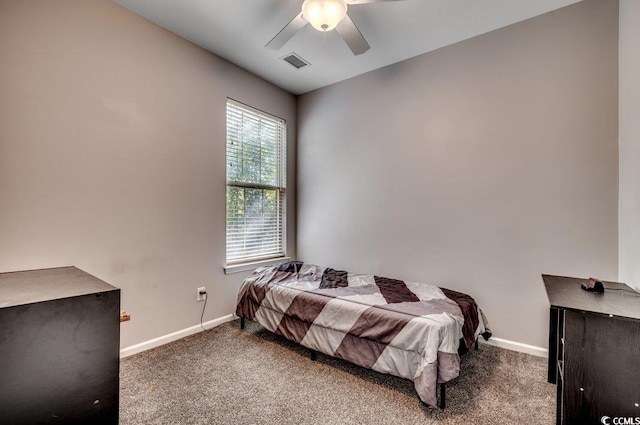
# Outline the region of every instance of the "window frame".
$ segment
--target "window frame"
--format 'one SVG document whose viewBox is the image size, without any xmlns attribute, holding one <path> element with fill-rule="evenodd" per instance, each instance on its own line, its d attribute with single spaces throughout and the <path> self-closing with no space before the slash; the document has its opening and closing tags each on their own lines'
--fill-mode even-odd
<svg viewBox="0 0 640 425">
<path fill-rule="evenodd" d="M 287 173 L 287 125 L 286 120 L 235 100 L 227 97 L 226 107 L 225 170 L 225 263 L 224 270 L 226 274 L 249 270 L 259 266 L 287 260 L 286 249 L 287 222 L 286 217 L 287 195 L 286 185 Z M 264 235 L 274 234 L 279 240 L 274 239 L 275 251 L 249 255 L 250 249 L 239 256 L 230 256 L 230 207 L 229 188 L 252 189 L 275 192 L 276 212 L 276 223 L 273 229 L 267 229 L 274 233 L 265 230 Z M 276 150 L 275 166 L 276 170 L 275 184 L 266 184 L 262 182 L 244 181 L 230 178 L 232 163 L 230 159 L 231 146 L 233 135 L 235 141 L 244 140 L 245 136 L 256 138 L 256 134 L 230 130 L 230 122 L 240 117 L 240 122 L 245 123 L 244 114 L 248 114 L 247 121 L 253 121 L 262 125 L 263 121 L 269 125 L 274 126 L 275 132 L 273 137 L 275 144 L 271 147 Z M 260 162 L 258 175 L 262 176 L 266 166 L 263 162 L 264 154 L 261 150 L 259 156 Z M 255 142 L 248 141 L 243 148 L 255 148 Z M 245 227 L 243 239 L 247 243 L 246 231 Z M 244 166 L 244 154 L 241 154 Z M 241 217 L 246 217 L 243 210 Z M 264 219 L 264 211 L 260 217 Z M 238 158 L 234 157 L 238 163 Z"/>
</svg>

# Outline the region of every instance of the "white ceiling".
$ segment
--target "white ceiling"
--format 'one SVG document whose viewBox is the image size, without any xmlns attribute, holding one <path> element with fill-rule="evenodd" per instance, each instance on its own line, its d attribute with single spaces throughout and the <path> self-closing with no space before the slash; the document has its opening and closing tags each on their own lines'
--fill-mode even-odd
<svg viewBox="0 0 640 425">
<path fill-rule="evenodd" d="M 264 47 L 300 10 L 303 0 L 111 0 L 198 45 L 294 94 L 301 94 L 394 63 L 575 3 L 581 0 L 407 0 L 354 5 L 349 6 L 349 14 L 371 46 L 370 51 L 355 57 L 334 30 L 323 35 L 308 25 L 279 50 L 270 50 Z M 298 70 L 280 59 L 293 51 L 312 65 Z"/>
</svg>

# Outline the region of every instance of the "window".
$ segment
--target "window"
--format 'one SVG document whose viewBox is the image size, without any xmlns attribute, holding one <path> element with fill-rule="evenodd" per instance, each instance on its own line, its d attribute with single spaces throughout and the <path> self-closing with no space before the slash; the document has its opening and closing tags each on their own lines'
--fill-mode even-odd
<svg viewBox="0 0 640 425">
<path fill-rule="evenodd" d="M 226 258 L 227 264 L 264 260 L 284 256 L 285 252 L 286 150 L 286 124 L 283 120 L 229 99 L 227 105 L 226 198 Z"/>
</svg>

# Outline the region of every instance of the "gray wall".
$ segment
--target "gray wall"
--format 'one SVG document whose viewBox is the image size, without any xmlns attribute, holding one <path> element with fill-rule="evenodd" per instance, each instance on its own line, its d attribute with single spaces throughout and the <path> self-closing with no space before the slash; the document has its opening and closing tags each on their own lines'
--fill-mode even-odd
<svg viewBox="0 0 640 425">
<path fill-rule="evenodd" d="M 548 306 L 540 273 L 617 279 L 618 258 L 618 111 L 618 1 L 586 0 L 582 2 L 307 94 L 298 99 L 298 255 L 306 261 L 352 270 L 432 283 L 472 294 L 485 310 L 497 337 L 542 347 L 547 345 Z"/>
<path fill-rule="evenodd" d="M 620 28 L 619 51 L 620 56 L 619 107 L 619 150 L 620 181 L 619 202 L 619 276 L 620 280 L 634 286 L 640 291 L 640 119 L 640 78 L 640 49 L 638 49 L 638 40 L 640 40 L 640 3 L 636 0 L 621 0 L 620 5 Z"/>
<path fill-rule="evenodd" d="M 132 321 L 122 325 L 122 347 L 199 324 L 202 303 L 195 302 L 197 286 L 206 286 L 210 294 L 205 321 L 234 312 L 237 289 L 245 274 L 223 275 L 225 256 L 225 105 L 228 96 L 288 120 L 289 190 L 289 252 L 295 256 L 295 170 L 296 98 L 283 91 L 110 2 L 98 0 L 0 1 L 0 242 L 0 271 L 74 265 L 122 289 L 122 307 L 132 313 Z"/>
</svg>

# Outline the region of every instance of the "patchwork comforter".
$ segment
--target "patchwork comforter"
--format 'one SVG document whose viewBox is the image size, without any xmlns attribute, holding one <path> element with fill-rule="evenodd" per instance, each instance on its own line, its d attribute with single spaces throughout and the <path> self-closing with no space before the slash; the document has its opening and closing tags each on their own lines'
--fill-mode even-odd
<svg viewBox="0 0 640 425">
<path fill-rule="evenodd" d="M 490 335 L 488 323 L 472 298 L 467 295 L 426 284 L 361 274 L 356 274 L 300 262 L 290 262 L 272 266 L 260 267 L 244 281 L 238 296 L 237 315 L 258 322 L 267 329 L 311 349 L 381 372 L 413 380 L 418 395 L 423 402 L 436 407 L 436 387 L 438 383 L 446 383 L 459 375 L 460 358 L 458 353 L 470 348 L 480 333 L 487 339 Z"/>
</svg>

